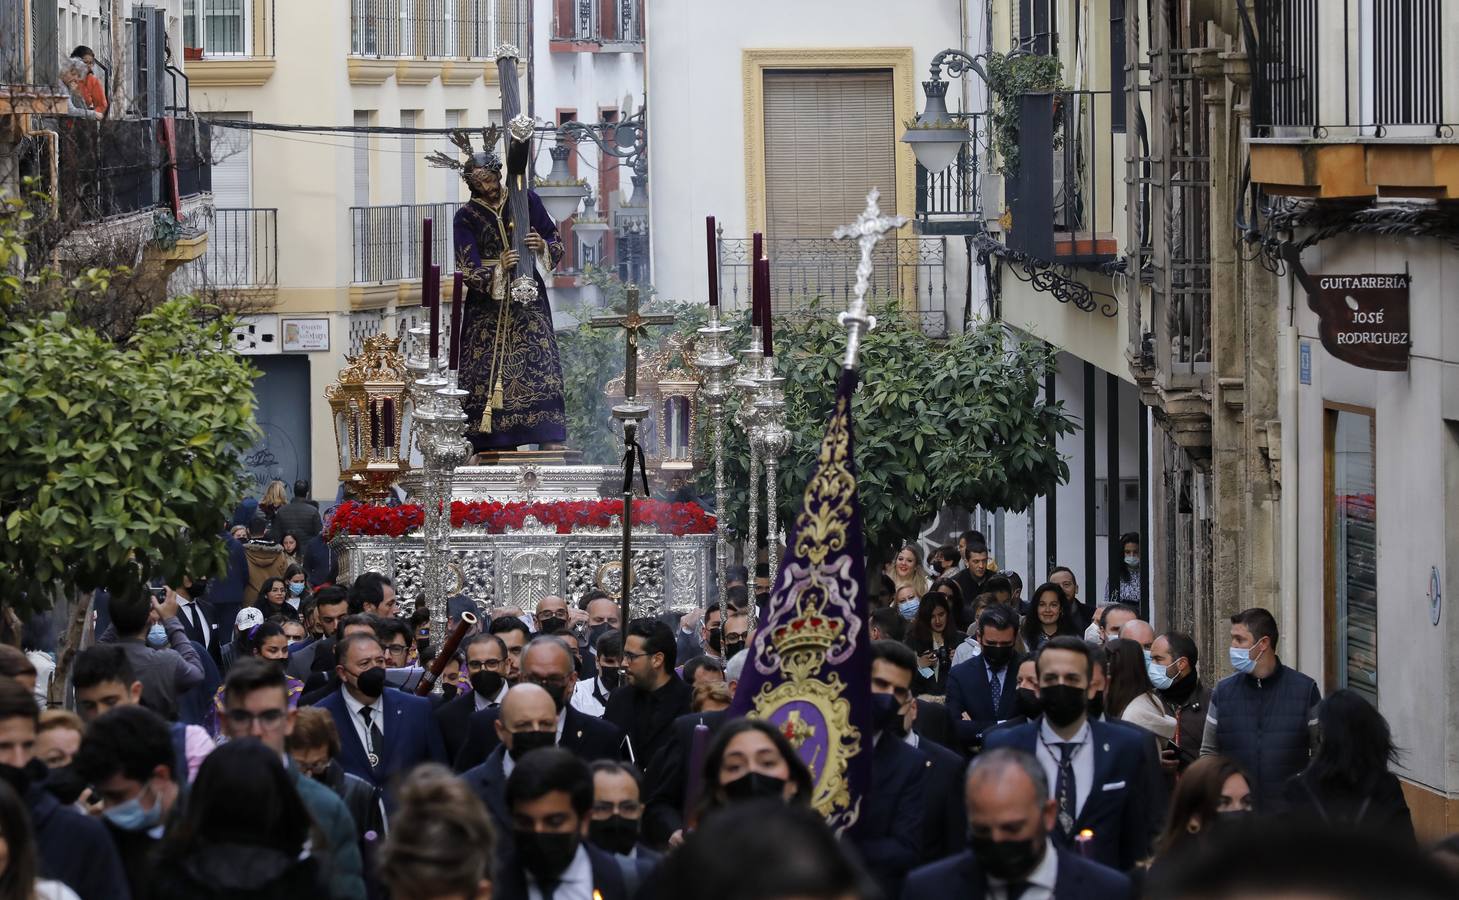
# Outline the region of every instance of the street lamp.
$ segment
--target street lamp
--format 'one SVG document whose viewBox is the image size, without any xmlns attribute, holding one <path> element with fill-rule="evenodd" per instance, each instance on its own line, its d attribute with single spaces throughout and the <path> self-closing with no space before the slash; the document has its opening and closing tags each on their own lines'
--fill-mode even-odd
<svg viewBox="0 0 1459 900">
<path fill-rule="evenodd" d="M 986 81 L 986 74 L 976 57 L 955 49 L 946 49 L 935 56 L 931 65 L 931 79 L 922 83 L 926 97 L 926 106 L 914 122 L 904 133 L 901 140 L 911 145 L 919 164 L 930 173 L 941 172 L 953 163 L 962 147 L 973 138 L 965 122 L 953 119 L 946 107 L 946 94 L 950 84 L 942 79 L 941 71 L 945 65 L 950 76 L 956 77 L 971 69 Z"/>
<path fill-rule="evenodd" d="M 561 222 L 572 217 L 577 213 L 580 203 L 589 193 L 585 180 L 571 176 L 567 163 L 571 148 L 566 144 L 560 142 L 549 150 L 553 163 L 547 177 L 537 178 L 534 188 L 550 217 L 556 222 Z"/>
</svg>

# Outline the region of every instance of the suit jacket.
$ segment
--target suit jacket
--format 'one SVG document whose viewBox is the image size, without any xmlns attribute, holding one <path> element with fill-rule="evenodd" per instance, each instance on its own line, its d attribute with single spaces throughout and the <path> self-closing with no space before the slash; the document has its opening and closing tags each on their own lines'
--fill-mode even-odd
<svg viewBox="0 0 1459 900">
<path fill-rule="evenodd" d="M 592 868 L 593 894 L 602 900 L 628 900 L 641 895 L 641 890 L 651 874 L 652 864 L 645 860 L 614 856 L 583 841 L 581 846 L 587 851 Z M 514 852 L 500 857 L 501 863 L 493 877 L 493 897 L 497 900 L 525 900 L 529 896 L 526 877 Z M 625 869 L 634 872 L 636 884 L 630 888 L 625 878 Z"/>
<path fill-rule="evenodd" d="M 434 710 L 434 716 L 441 733 L 444 747 L 449 759 L 456 760 L 467 737 L 469 719 L 476 711 L 476 694 L 469 690 L 461 690 L 457 695 Z"/>
<path fill-rule="evenodd" d="M 221 666 L 223 641 L 233 631 L 233 624 L 230 620 L 225 628 L 220 621 L 218 610 L 208 600 L 198 599 L 190 602 L 190 606 L 195 606 L 203 617 L 202 628 L 194 624 L 191 615 L 191 610 L 180 610 L 178 617 L 189 639 L 205 649 L 206 654 L 211 657 L 215 665 Z"/>
<path fill-rule="evenodd" d="M 336 582 L 338 578 L 338 563 L 333 551 L 321 533 L 303 545 L 303 555 L 301 563 L 305 569 L 307 582 L 313 586 Z"/>
<path fill-rule="evenodd" d="M 1148 854 L 1152 832 L 1151 793 L 1160 773 L 1148 771 L 1155 757 L 1153 744 L 1141 730 L 1124 724 L 1092 721 L 1088 723 L 1094 755 L 1093 779 L 1087 799 L 1075 820 L 1073 831 L 1092 830 L 1089 858 L 1118 870 L 1127 871 Z M 1042 719 L 1014 728 L 999 729 L 987 736 L 984 748 L 1012 747 L 1036 754 Z M 1057 830 L 1052 836 L 1056 843 L 1072 850 L 1072 843 Z"/>
<path fill-rule="evenodd" d="M 709 730 L 710 740 L 725 723 L 732 720 L 728 710 L 685 714 L 677 718 L 672 725 L 672 736 L 649 766 L 650 775 L 645 778 L 643 794 L 646 799 L 642 826 L 644 839 L 655 848 L 665 848 L 671 835 L 684 827 L 683 815 L 686 799 L 685 795 L 691 764 L 694 732 L 697 725 L 704 724 Z"/>
<path fill-rule="evenodd" d="M 927 862 L 943 858 L 966 847 L 967 818 L 963 787 L 966 762 L 963 756 L 934 742 L 922 739 L 917 747 L 927 758 L 923 807 L 924 819 L 922 861 Z"/>
<path fill-rule="evenodd" d="M 889 898 L 897 896 L 907 873 L 921 861 L 924 826 L 925 783 L 928 776 L 927 756 L 890 733 L 883 733 L 873 749 L 871 791 L 864 797 L 862 817 L 850 836 L 867 868 Z"/>
<path fill-rule="evenodd" d="M 379 752 L 380 766 L 371 767 L 341 692 L 337 690 L 319 702 L 318 706 L 328 710 L 334 719 L 341 743 L 339 760 L 345 771 L 369 782 L 376 787 L 384 788 L 395 774 L 405 771 L 422 762 L 447 762 L 439 731 L 431 715 L 430 701 L 388 687 L 382 696 L 383 734 L 384 744 Z"/>
<path fill-rule="evenodd" d="M 902 900 L 922 900 L 934 897 L 955 897 L 967 900 L 980 900 L 987 896 L 987 881 L 970 849 L 959 854 L 919 868 L 909 875 L 901 895 Z M 1053 894 L 1055 900 L 1130 900 L 1133 896 L 1130 879 L 1123 874 L 1100 864 L 1083 859 L 1073 853 L 1049 844 L 1049 850 L 1057 854 L 1056 882 Z"/>
<path fill-rule="evenodd" d="M 939 744 L 943 747 L 958 753 L 963 753 L 962 746 L 957 737 L 952 719 L 945 704 L 917 699 L 917 715 L 913 728 L 918 735 L 927 740 Z"/>
<path fill-rule="evenodd" d="M 562 735 L 559 746 L 588 763 L 601 759 L 622 759 L 623 733 L 613 724 L 585 714 L 569 706 L 565 710 Z M 455 760 L 455 771 L 462 772 L 479 764 L 500 744 L 495 727 L 500 711 L 498 706 L 468 714 L 466 738 Z"/>
<path fill-rule="evenodd" d="M 1017 711 L 1016 693 L 1017 665 L 1011 660 L 1003 671 L 1002 689 L 998 705 L 994 707 L 987 666 L 981 657 L 976 657 L 953 667 L 949 673 L 946 697 L 946 709 L 953 721 L 958 738 L 966 752 L 975 752 L 982 744 L 987 730 L 998 722 L 1012 717 Z M 966 712 L 968 719 L 962 717 Z"/>
<path fill-rule="evenodd" d="M 460 776 L 480 799 L 491 817 L 496 828 L 498 842 L 498 857 L 501 858 L 511 841 L 512 831 L 511 816 L 505 800 L 506 775 L 504 768 L 506 749 L 504 745 L 498 745 L 481 764 L 466 771 Z"/>
<path fill-rule="evenodd" d="M 322 531 L 322 521 L 317 505 L 307 499 L 295 498 L 275 513 L 268 535 L 269 539 L 275 542 L 280 542 L 285 534 L 294 534 L 302 546 Z"/>
<path fill-rule="evenodd" d="M 674 719 L 691 711 L 692 688 L 676 676 L 672 676 L 667 684 L 651 694 L 645 693 L 630 685 L 624 685 L 615 690 L 610 696 L 602 719 L 615 725 L 631 739 L 632 758 L 647 776 L 658 751 L 671 739 Z"/>
</svg>

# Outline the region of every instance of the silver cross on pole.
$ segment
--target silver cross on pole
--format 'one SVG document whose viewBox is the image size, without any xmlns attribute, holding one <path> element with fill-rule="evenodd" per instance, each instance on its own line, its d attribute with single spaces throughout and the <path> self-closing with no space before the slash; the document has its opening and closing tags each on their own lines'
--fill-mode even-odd
<svg viewBox="0 0 1459 900">
<path fill-rule="evenodd" d="M 848 310 L 840 314 L 838 321 L 849 329 L 847 349 L 844 364 L 845 368 L 856 368 L 862 335 L 876 326 L 875 318 L 868 315 L 866 298 L 873 269 L 872 256 L 876 245 L 886 233 L 904 225 L 909 220 L 904 216 L 882 216 L 878 203 L 879 190 L 874 188 L 867 194 L 867 207 L 854 223 L 839 228 L 832 234 L 835 239 L 856 239 L 859 245 L 860 257 L 856 271 L 856 282 Z"/>
</svg>

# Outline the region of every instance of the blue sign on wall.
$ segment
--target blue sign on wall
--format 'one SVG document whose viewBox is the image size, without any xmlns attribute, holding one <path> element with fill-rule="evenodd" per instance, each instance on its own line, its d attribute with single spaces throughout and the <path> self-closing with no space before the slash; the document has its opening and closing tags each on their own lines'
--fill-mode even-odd
<svg viewBox="0 0 1459 900">
<path fill-rule="evenodd" d="M 1299 347 L 1299 374 L 1300 384 L 1309 386 L 1312 382 L 1312 361 L 1311 346 L 1310 342 L 1305 340 L 1300 342 Z"/>
</svg>

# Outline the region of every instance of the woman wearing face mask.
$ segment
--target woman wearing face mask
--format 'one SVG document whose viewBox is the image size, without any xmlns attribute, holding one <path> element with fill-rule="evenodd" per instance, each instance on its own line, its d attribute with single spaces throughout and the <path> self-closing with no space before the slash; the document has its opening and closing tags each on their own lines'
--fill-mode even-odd
<svg viewBox="0 0 1459 900">
<path fill-rule="evenodd" d="M 1140 564 L 1141 544 L 1139 533 L 1131 532 L 1121 535 L 1122 558 L 1111 578 L 1107 580 L 1105 592 L 1106 602 L 1101 604 L 1124 603 L 1139 609 L 1141 596 L 1141 568 Z"/>
<path fill-rule="evenodd" d="M 782 733 L 764 720 L 740 719 L 723 726 L 706 752 L 703 771 L 703 792 L 695 821 L 703 821 L 718 810 L 736 803 L 752 800 L 778 799 L 787 803 L 808 804 L 813 791 L 813 781 L 810 771 Z"/>
<path fill-rule="evenodd" d="M 947 674 L 951 666 L 952 651 L 961 640 L 953 622 L 952 604 L 942 592 L 932 591 L 921 598 L 916 618 L 912 623 L 907 643 L 918 656 L 918 669 L 914 675 L 913 694 L 941 696 L 946 693 Z"/>
<path fill-rule="evenodd" d="M 1154 733 L 1162 744 L 1173 739 L 1177 724 L 1175 718 L 1167 712 L 1149 678 L 1147 661 L 1143 649 L 1136 641 L 1125 639 L 1116 639 L 1104 644 L 1108 662 L 1104 710 L 1107 718 L 1125 721 Z"/>
<path fill-rule="evenodd" d="M 258 596 L 252 606 L 259 609 L 265 620 L 279 614 L 295 620 L 300 620 L 300 614 L 296 605 L 289 602 L 291 595 L 288 583 L 285 578 L 271 577 L 264 581 Z"/>
<path fill-rule="evenodd" d="M 396 794 L 396 809 L 392 817 L 390 834 L 380 849 L 379 875 L 393 899 L 407 900 L 489 900 L 492 896 L 492 872 L 495 835 L 485 809 L 468 786 L 443 766 L 428 764 L 416 768 L 401 784 Z"/>
<path fill-rule="evenodd" d="M 307 577 L 303 567 L 297 564 L 292 564 L 286 570 L 284 576 L 286 594 L 284 603 L 298 612 L 304 600 L 310 599 L 311 593 L 307 581 Z"/>
<path fill-rule="evenodd" d="M 928 591 L 928 579 L 922 563 L 920 550 L 914 544 L 905 544 L 885 571 L 898 591 L 905 586 L 913 589 L 915 596 L 921 597 Z"/>
<path fill-rule="evenodd" d="M 254 656 L 276 664 L 282 669 L 286 666 L 288 658 L 288 639 L 279 621 L 267 621 L 235 636 L 235 641 L 241 643 L 238 649 L 240 656 Z M 224 714 L 224 686 L 219 686 L 215 694 L 206 726 L 209 734 L 216 738 L 220 732 L 221 719 Z M 303 683 L 292 676 L 285 676 L 288 683 L 288 701 L 291 708 L 296 707 L 303 692 Z"/>
<path fill-rule="evenodd" d="M 1072 605 L 1061 588 L 1052 582 L 1046 582 L 1035 589 L 1030 606 L 1030 612 L 1024 619 L 1021 630 L 1022 640 L 1029 653 L 1035 653 L 1053 637 L 1063 635 L 1078 636 L 1080 632 L 1074 616 Z"/>
<path fill-rule="evenodd" d="M 77 895 L 63 883 L 39 878 L 39 865 L 38 852 L 28 810 L 15 791 L 0 781 L 0 851 L 0 897 L 4 900 L 77 900 Z"/>
<path fill-rule="evenodd" d="M 329 788 L 344 801 L 355 823 L 363 853 L 371 831 L 377 836 L 386 831 L 380 791 L 367 781 L 345 771 L 339 762 L 340 740 L 333 718 L 327 711 L 317 707 L 303 707 L 298 710 L 292 733 L 288 735 L 286 747 L 292 763 L 302 775 L 311 778 Z"/>
<path fill-rule="evenodd" d="M 1252 809 L 1251 786 L 1239 764 L 1227 757 L 1215 755 L 1201 758 L 1190 766 L 1178 782 L 1171 799 L 1169 814 L 1164 831 L 1155 844 L 1155 854 L 1150 866 L 1152 870 L 1189 843 L 1222 828 L 1241 821 Z"/>
</svg>

